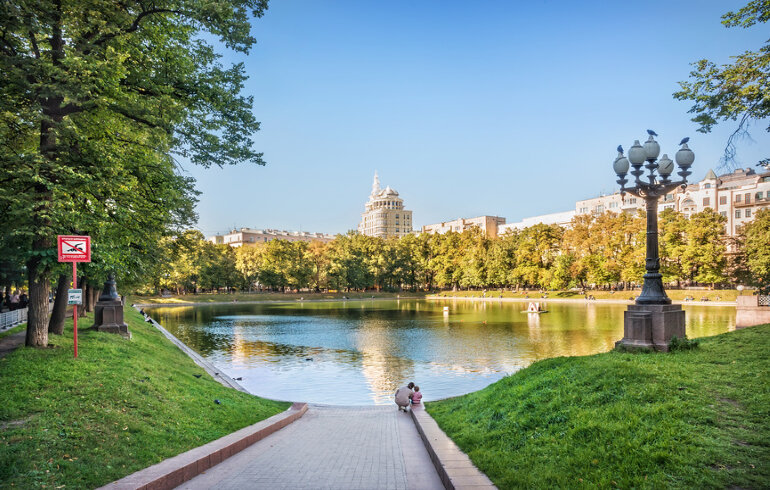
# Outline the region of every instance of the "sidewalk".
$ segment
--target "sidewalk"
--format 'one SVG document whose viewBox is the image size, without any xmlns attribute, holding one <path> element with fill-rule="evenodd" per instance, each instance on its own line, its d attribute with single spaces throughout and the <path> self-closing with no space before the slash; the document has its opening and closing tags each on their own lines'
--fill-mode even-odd
<svg viewBox="0 0 770 490">
<path fill-rule="evenodd" d="M 0 359 L 17 348 L 25 344 L 26 336 L 26 331 L 23 331 L 1 338 L 0 339 Z"/>
<path fill-rule="evenodd" d="M 219 490 L 259 488 L 284 489 L 399 489 L 416 488 L 427 490 L 444 488 L 410 415 L 399 411 L 394 406 L 382 407 L 343 407 L 311 406 L 303 417 L 290 425 L 260 441 L 179 487 L 183 489 L 202 489 L 215 488 Z"/>
</svg>

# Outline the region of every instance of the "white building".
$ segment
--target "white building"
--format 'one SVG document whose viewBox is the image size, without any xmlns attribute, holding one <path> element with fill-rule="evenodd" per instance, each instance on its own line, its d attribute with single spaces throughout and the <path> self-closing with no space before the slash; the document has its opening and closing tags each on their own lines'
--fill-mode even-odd
<svg viewBox="0 0 770 490">
<path fill-rule="evenodd" d="M 457 232 L 462 232 L 474 228 L 479 228 L 487 237 L 497 237 L 498 235 L 500 226 L 505 225 L 506 219 L 502 217 L 485 215 L 473 218 L 459 218 L 455 220 L 428 225 L 424 225 L 421 230 L 422 233 L 443 234 L 450 231 Z"/>
<path fill-rule="evenodd" d="M 208 237 L 207 240 L 215 244 L 226 244 L 232 247 L 239 247 L 245 245 L 254 245 L 260 243 L 264 243 L 276 239 L 281 239 L 289 241 L 304 241 L 308 242 L 315 241 L 329 242 L 335 239 L 334 235 L 315 233 L 280 230 L 270 229 L 259 229 L 241 228 L 238 230 L 233 230 L 227 234 Z"/>
<path fill-rule="evenodd" d="M 752 219 L 757 210 L 770 205 L 770 171 L 755 172 L 751 167 L 718 176 L 711 169 L 701 181 L 689 185 L 684 189 L 678 188 L 661 198 L 658 204 L 658 211 L 661 212 L 665 209 L 673 209 L 680 212 L 688 218 L 693 214 L 710 208 L 727 218 L 726 231 L 727 236 L 734 236 L 741 226 Z M 568 225 L 573 216 L 590 214 L 599 215 L 608 211 L 634 213 L 645 208 L 645 200 L 628 194 L 621 196 L 619 190 L 617 193 L 577 201 L 574 211 L 525 218 L 520 222 L 501 226 L 499 232 L 503 233 L 509 229 L 521 229 L 538 223 Z"/>
<path fill-rule="evenodd" d="M 394 236 L 401 237 L 412 233 L 412 211 L 404 209 L 403 200 L 399 197 L 399 193 L 389 186 L 384 189 L 380 189 L 380 183 L 376 170 L 371 193 L 368 201 L 365 205 L 365 210 L 358 228 L 359 233 L 365 235 L 385 238 Z"/>
<path fill-rule="evenodd" d="M 539 224 L 543 224 L 550 225 L 555 224 L 564 227 L 568 226 L 571 222 L 576 213 L 575 211 L 566 211 L 564 212 L 552 213 L 533 217 L 525 218 L 522 221 L 515 223 L 506 224 L 499 227 L 498 231 L 501 235 L 511 230 L 519 230 Z"/>
</svg>

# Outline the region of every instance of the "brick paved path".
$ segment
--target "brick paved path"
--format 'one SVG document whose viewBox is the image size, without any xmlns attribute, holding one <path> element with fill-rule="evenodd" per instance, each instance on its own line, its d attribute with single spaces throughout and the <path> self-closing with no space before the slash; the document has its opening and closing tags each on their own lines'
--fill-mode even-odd
<svg viewBox="0 0 770 490">
<path fill-rule="evenodd" d="M 218 490 L 260 488 L 279 489 L 442 489 L 443 487 L 409 414 L 398 411 L 395 407 L 337 407 L 311 406 L 302 418 L 207 471 L 178 488 L 187 489 L 203 489 L 214 488 Z"/>
</svg>

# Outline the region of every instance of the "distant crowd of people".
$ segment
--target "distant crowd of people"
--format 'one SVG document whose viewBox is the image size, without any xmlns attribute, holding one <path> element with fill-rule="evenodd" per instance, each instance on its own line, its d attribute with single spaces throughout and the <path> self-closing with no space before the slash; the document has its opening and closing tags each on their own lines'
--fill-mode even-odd
<svg viewBox="0 0 770 490">
<path fill-rule="evenodd" d="M 12 293 L 8 292 L 7 291 L 2 299 L 2 304 L 0 304 L 0 311 L 12 311 L 28 307 L 28 297 L 25 291 L 16 290 Z"/>
</svg>

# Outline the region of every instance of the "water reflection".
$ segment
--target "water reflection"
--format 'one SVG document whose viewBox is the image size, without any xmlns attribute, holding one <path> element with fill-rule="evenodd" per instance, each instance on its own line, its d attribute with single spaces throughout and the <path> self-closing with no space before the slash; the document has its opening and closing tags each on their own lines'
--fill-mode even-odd
<svg viewBox="0 0 770 490">
<path fill-rule="evenodd" d="M 400 300 L 395 301 L 354 301 L 321 303 L 235 304 L 194 307 L 155 308 L 147 311 L 178 337 L 233 377 L 244 377 L 243 384 L 253 393 L 271 398 L 346 405 L 391 403 L 392 394 L 398 386 L 412 379 L 421 387 L 426 401 L 474 391 L 539 359 L 560 356 L 590 354 L 609 350 L 622 335 L 623 305 L 592 303 L 547 303 L 548 313 L 530 314 L 523 312 L 524 303 Z M 687 305 L 687 332 L 690 337 L 708 336 L 734 329 L 735 308 Z"/>
</svg>

